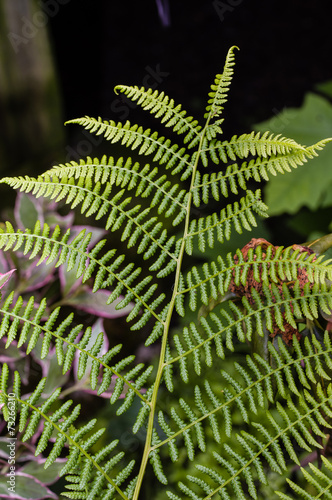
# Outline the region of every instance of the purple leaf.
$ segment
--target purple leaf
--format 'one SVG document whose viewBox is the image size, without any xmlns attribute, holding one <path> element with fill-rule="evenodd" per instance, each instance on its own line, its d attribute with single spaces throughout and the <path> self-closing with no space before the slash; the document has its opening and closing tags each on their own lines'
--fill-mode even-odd
<svg viewBox="0 0 332 500">
<path fill-rule="evenodd" d="M 1 274 L 5 274 L 9 271 L 13 269 L 15 265 L 12 260 L 9 252 L 4 253 L 1 249 L 0 251 L 0 276 L 2 275 Z M 11 280 L 9 283 L 8 281 L 5 288 L 2 292 L 2 296 L 7 297 L 11 292 L 15 290 L 16 286 L 16 280 Z"/>
<path fill-rule="evenodd" d="M 45 286 L 55 279 L 54 272 L 55 274 L 54 264 L 53 262 L 48 264 L 44 261 L 37 266 L 38 259 L 30 261 L 23 257 L 19 257 L 18 266 L 20 270 L 19 289 L 18 293 L 24 293 L 37 290 Z"/>
<path fill-rule="evenodd" d="M 6 254 L 2 249 L 0 252 L 0 273 L 2 272 L 4 273 L 8 271 L 14 265 L 11 260 L 9 254 L 10 256 L 10 254 L 6 252 Z M 8 262 L 10 259 L 10 263 Z"/>
<path fill-rule="evenodd" d="M 133 307 L 133 303 L 132 303 L 120 310 L 116 310 L 116 306 L 124 297 L 120 297 L 111 304 L 106 304 L 111 292 L 104 290 L 100 290 L 93 292 L 91 288 L 86 285 L 81 286 L 73 295 L 65 297 L 61 302 L 66 305 L 69 305 L 78 309 L 97 316 L 107 318 L 117 318 L 129 314 Z"/>
<path fill-rule="evenodd" d="M 169 0 L 156 0 L 156 1 L 158 12 L 159 17 L 163 27 L 169 27 L 171 24 L 170 13 Z"/>
<path fill-rule="evenodd" d="M 42 394 L 42 398 L 47 398 L 56 388 L 60 386 L 64 386 L 67 382 L 69 378 L 69 372 L 63 374 L 63 368 L 58 361 L 55 347 L 51 348 L 47 354 L 47 355 L 42 358 L 41 354 L 42 346 L 42 340 L 38 339 L 36 346 L 31 353 L 31 354 L 35 361 L 37 363 L 41 366 L 42 372 L 42 377 L 46 377 L 46 383 Z"/>
<path fill-rule="evenodd" d="M 81 285 L 82 281 L 82 276 L 78 279 L 76 278 L 78 262 L 76 266 L 75 266 L 68 272 L 65 266 L 60 266 L 59 271 L 59 276 L 62 295 L 65 296 L 70 293 L 72 293 Z M 77 226 L 79 225 L 71 227 L 71 234 L 68 243 L 69 245 L 77 235 L 84 229 L 86 230 L 85 235 L 91 232 L 91 238 L 87 250 L 89 250 L 108 232 L 102 228 L 98 228 L 91 226 Z"/>
<path fill-rule="evenodd" d="M 38 198 L 26 193 L 18 193 L 16 200 L 14 211 L 14 216 L 18 227 L 24 230 L 27 227 L 32 229 L 37 221 L 39 220 L 42 226 L 45 222 L 53 229 L 57 224 L 60 228 L 65 228 L 73 226 L 74 218 L 74 212 L 70 211 L 68 214 L 63 216 L 58 213 L 59 205 L 54 201 L 43 198 Z"/>
<path fill-rule="evenodd" d="M 7 363 L 12 370 L 18 370 L 21 375 L 21 380 L 23 384 L 27 384 L 29 376 L 30 370 L 30 359 L 23 350 L 17 347 L 17 341 L 12 341 L 10 345 L 6 347 L 8 339 L 7 337 L 3 337 L 0 342 L 0 364 Z"/>
<path fill-rule="evenodd" d="M 58 496 L 39 481 L 30 475 L 15 471 L 15 480 L 13 480 L 13 487 L 9 481 L 10 479 L 10 475 L 0 475 L 0 498 L 3 498 L 15 500 L 35 500 L 52 499 L 57 500 Z M 8 490 L 10 485 L 14 489 Z"/>
<path fill-rule="evenodd" d="M 16 449 L 20 448 L 20 451 L 15 458 L 17 463 L 38 460 L 35 456 L 35 447 L 28 443 L 23 443 L 18 439 L 16 442 Z M 8 437 L 0 437 L 0 457 L 5 458 L 8 464 L 9 453 L 8 442 Z"/>
<path fill-rule="evenodd" d="M 19 472 L 30 475 L 39 481 L 44 485 L 49 485 L 54 483 L 59 477 L 59 473 L 62 468 L 66 462 L 66 459 L 62 458 L 62 459 L 58 458 L 51 466 L 46 469 L 44 467 L 47 458 L 39 457 L 35 457 L 35 459 L 24 465 Z"/>
<path fill-rule="evenodd" d="M 19 192 L 16 198 L 14 213 L 15 219 L 18 227 L 23 230 L 27 228 L 33 228 L 38 220 L 40 221 L 42 226 L 44 223 L 44 219 L 43 212 L 40 201 L 34 197 L 28 194 Z"/>
</svg>

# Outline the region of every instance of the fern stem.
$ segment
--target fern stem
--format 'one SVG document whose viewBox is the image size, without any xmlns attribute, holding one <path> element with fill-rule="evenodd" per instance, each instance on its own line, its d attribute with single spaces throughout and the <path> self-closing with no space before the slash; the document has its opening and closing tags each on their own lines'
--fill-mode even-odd
<svg viewBox="0 0 332 500">
<path fill-rule="evenodd" d="M 332 233 L 330 233 L 309 243 L 305 245 L 312 249 L 315 253 L 319 255 L 325 253 L 332 245 Z"/>
<path fill-rule="evenodd" d="M 206 129 L 212 116 L 212 112 L 210 112 L 204 128 L 202 132 L 198 149 L 193 168 L 190 188 L 188 193 L 187 206 L 187 211 L 184 226 L 183 236 L 179 253 L 177 260 L 177 266 L 174 281 L 173 291 L 167 316 L 164 325 L 164 333 L 162 338 L 159 361 L 157 372 L 150 404 L 150 412 L 147 427 L 146 439 L 140 468 L 132 500 L 138 500 L 139 493 L 141 488 L 150 453 L 153 449 L 152 444 L 152 440 L 158 393 L 163 374 L 164 367 L 166 366 L 165 357 L 169 331 L 172 317 L 174 312 L 176 295 L 178 294 L 178 290 L 182 264 L 185 252 L 186 244 L 186 239 L 189 234 L 190 216 L 190 210 L 192 201 L 195 177 L 199 160 Z"/>
</svg>

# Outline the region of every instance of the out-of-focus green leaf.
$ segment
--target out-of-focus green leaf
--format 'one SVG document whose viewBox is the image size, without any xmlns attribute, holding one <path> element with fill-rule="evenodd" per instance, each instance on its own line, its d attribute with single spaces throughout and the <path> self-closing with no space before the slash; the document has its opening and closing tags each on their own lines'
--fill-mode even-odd
<svg viewBox="0 0 332 500">
<path fill-rule="evenodd" d="M 302 235 L 302 239 L 300 238 L 296 240 L 303 242 L 313 238 L 309 238 L 309 234 L 315 232 L 319 232 L 321 236 L 327 233 L 327 232 L 331 232 L 330 224 L 332 219 L 331 208 L 321 208 L 316 211 L 312 211 L 304 208 L 295 215 L 290 218 L 287 222 L 287 227 L 301 235 Z"/>
<path fill-rule="evenodd" d="M 18 193 L 18 194 L 15 206 L 15 217 L 16 221 L 21 229 L 29 228 L 29 227 L 33 228 L 38 220 L 43 223 L 44 219 L 42 210 L 41 209 L 41 204 L 37 202 L 31 195 L 24 193 Z"/>
<path fill-rule="evenodd" d="M 269 215 L 278 215 L 286 212 L 295 214 L 302 206 L 306 206 L 314 210 L 322 206 L 332 203 L 332 198 L 330 194 L 332 190 L 332 149 L 329 145 L 320 152 L 319 157 L 312 159 L 309 164 L 301 166 L 289 173 L 283 175 L 279 174 L 275 177 L 271 176 L 270 181 L 265 188 L 265 201 L 269 207 Z M 269 130 L 275 134 L 279 133 L 283 136 L 291 137 L 300 144 L 308 146 L 319 141 L 323 138 L 332 136 L 332 105 L 324 98 L 309 92 L 306 96 L 302 107 L 287 109 L 270 119 L 254 126 L 254 130 L 261 131 Z"/>
<path fill-rule="evenodd" d="M 324 94 L 328 97 L 332 98 L 332 80 L 329 80 L 325 82 L 318 83 L 315 87 L 318 91 Z"/>
</svg>

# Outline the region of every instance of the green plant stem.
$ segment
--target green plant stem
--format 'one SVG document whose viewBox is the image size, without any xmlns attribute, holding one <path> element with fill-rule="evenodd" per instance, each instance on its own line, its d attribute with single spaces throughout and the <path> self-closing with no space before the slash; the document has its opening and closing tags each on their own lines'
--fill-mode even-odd
<svg viewBox="0 0 332 500">
<path fill-rule="evenodd" d="M 332 233 L 330 233 L 309 243 L 305 244 L 307 246 L 313 250 L 316 254 L 321 254 L 327 251 L 332 245 Z"/>
<path fill-rule="evenodd" d="M 185 249 L 186 240 L 189 231 L 190 215 L 190 211 L 192 200 L 192 190 L 194 186 L 194 182 L 203 141 L 205 135 L 205 131 L 211 118 L 211 113 L 210 113 L 202 133 L 195 163 L 193 169 L 187 204 L 187 211 L 182 241 L 181 246 L 177 260 L 177 265 L 174 283 L 173 291 L 168 312 L 164 325 L 164 332 L 161 345 L 159 361 L 154 387 L 150 404 L 150 412 L 148 421 L 145 445 L 135 488 L 132 500 L 138 500 L 140 491 L 145 473 L 149 456 L 152 449 L 152 439 L 154 424 L 154 419 L 156 411 L 157 398 L 165 364 L 165 356 L 171 320 L 174 312 L 176 294 L 178 294 L 178 288 L 181 270 Z"/>
</svg>

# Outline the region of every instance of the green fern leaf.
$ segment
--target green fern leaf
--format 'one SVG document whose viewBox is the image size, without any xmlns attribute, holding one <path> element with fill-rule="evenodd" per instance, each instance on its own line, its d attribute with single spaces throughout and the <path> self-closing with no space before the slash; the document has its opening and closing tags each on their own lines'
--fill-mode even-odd
<svg viewBox="0 0 332 500">
<path fill-rule="evenodd" d="M 227 97 L 231 81 L 234 73 L 233 68 L 235 64 L 234 59 L 234 50 L 239 48 L 234 46 L 228 52 L 225 63 L 223 73 L 221 74 L 217 74 L 215 78 L 214 84 L 211 85 L 211 91 L 209 94 L 210 99 L 208 100 L 208 104 L 206 108 L 206 114 L 203 116 L 206 118 L 212 117 L 219 116 L 223 109 L 223 104 L 227 101 Z"/>
<path fill-rule="evenodd" d="M 177 134 L 185 134 L 184 143 L 187 143 L 199 134 L 201 127 L 193 117 L 187 115 L 186 111 L 183 111 L 180 105 L 175 106 L 174 101 L 164 94 L 164 92 L 159 93 L 157 89 L 153 91 L 151 89 L 145 90 L 144 87 L 131 87 L 120 85 L 115 88 L 115 90 L 123 93 L 130 99 L 138 104 L 145 110 L 149 110 L 150 113 L 155 114 L 158 118 L 162 117 L 161 122 L 167 127 L 172 127 Z"/>
</svg>

